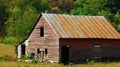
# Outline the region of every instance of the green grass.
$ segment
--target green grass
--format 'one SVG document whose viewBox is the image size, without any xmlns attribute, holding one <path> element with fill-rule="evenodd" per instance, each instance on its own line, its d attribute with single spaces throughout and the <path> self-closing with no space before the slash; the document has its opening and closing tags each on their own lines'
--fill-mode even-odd
<svg viewBox="0 0 120 67">
<path fill-rule="evenodd" d="M 7 60 L 5 61 L 0 61 L 0 67 L 120 67 L 120 62 L 116 62 L 104 63 L 100 62 L 96 63 L 98 62 L 89 63 L 89 62 L 85 64 L 76 64 L 70 63 L 69 65 L 65 66 L 63 64 L 51 63 L 36 63 L 38 64 L 27 62 L 29 63 L 24 62 L 20 62 L 16 61 Z M 13 57 L 11 58 L 15 58 L 15 47 L 12 45 L 8 45 L 0 44 L 0 57 L 5 58 L 3 57 L 10 56 L 10 58 Z"/>
</svg>

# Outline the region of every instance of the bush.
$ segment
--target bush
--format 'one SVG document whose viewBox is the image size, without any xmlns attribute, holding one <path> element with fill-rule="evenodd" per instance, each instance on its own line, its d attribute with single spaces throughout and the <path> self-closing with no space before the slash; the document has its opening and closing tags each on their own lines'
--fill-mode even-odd
<svg viewBox="0 0 120 67">
<path fill-rule="evenodd" d="M 41 61 L 37 58 L 36 58 L 32 60 L 32 63 L 39 63 Z"/>
<path fill-rule="evenodd" d="M 28 53 L 22 56 L 22 58 L 23 60 L 30 59 L 30 57 L 31 53 Z"/>
<path fill-rule="evenodd" d="M 1 43 L 6 44 L 13 44 L 11 45 L 17 46 L 23 39 L 22 40 L 18 37 L 13 37 L 11 36 L 7 37 L 7 35 Z"/>
<path fill-rule="evenodd" d="M 14 37 L 5 37 L 4 41 L 2 42 L 5 44 L 12 44 L 15 39 Z"/>
<path fill-rule="evenodd" d="M 86 62 L 89 64 L 94 64 L 95 62 L 95 60 L 91 60 L 87 59 Z"/>
</svg>

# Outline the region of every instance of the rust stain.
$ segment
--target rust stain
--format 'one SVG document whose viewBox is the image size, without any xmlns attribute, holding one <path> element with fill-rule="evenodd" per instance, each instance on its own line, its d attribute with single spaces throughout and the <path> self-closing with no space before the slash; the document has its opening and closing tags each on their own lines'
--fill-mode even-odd
<svg viewBox="0 0 120 67">
<path fill-rule="evenodd" d="M 51 25 L 57 34 L 58 34 L 59 38 L 99 38 L 114 39 L 120 39 L 120 35 L 118 31 L 116 30 L 115 29 L 103 16 L 85 16 L 73 15 L 57 14 L 48 14 L 44 13 L 42 14 Z"/>
</svg>

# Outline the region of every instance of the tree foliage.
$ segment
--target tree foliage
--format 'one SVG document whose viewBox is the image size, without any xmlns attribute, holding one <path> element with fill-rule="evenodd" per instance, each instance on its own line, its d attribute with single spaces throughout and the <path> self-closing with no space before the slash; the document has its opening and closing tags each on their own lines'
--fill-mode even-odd
<svg viewBox="0 0 120 67">
<path fill-rule="evenodd" d="M 50 7 L 51 8 L 51 12 L 56 13 L 69 13 L 71 9 L 72 9 L 74 5 L 73 4 L 74 0 L 46 0 L 46 1 Z"/>
<path fill-rule="evenodd" d="M 11 2 L 7 4 L 8 7 L 7 7 L 7 11 L 10 13 L 9 18 L 8 16 L 6 23 L 5 21 L 6 26 L 6 30 L 7 34 L 5 37 L 6 40 L 7 38 L 7 41 L 12 38 L 13 41 L 12 42 L 14 41 L 15 44 L 17 44 L 23 40 L 30 32 L 30 30 L 31 30 L 33 26 L 36 21 L 36 20 L 40 14 L 42 12 L 43 12 L 47 11 L 48 7 L 47 6 L 46 8 L 47 4 L 45 4 L 45 1 L 39 0 L 14 0 L 16 1 L 11 1 Z M 11 6 L 8 6 L 8 5 L 10 4 Z M 45 8 L 47 9 L 42 9 Z M 41 7 L 38 7 L 39 6 Z"/>
<path fill-rule="evenodd" d="M 39 15 L 43 12 L 56 13 L 61 13 L 83 15 L 102 15 L 106 17 L 115 27 L 119 32 L 120 30 L 120 5 L 119 7 L 120 1 L 116 0 L 0 0 L 0 35 L 4 36 L 6 41 L 3 42 L 12 42 L 16 44 L 20 43 L 20 42 L 26 38 L 26 37 L 30 32 Z M 9 41 L 10 40 L 12 41 Z"/>
<path fill-rule="evenodd" d="M 5 36 L 6 33 L 5 28 L 5 21 L 7 20 L 8 16 L 8 12 L 6 11 L 6 7 L 5 3 L 1 0 L 0 3 L 0 36 Z"/>
<path fill-rule="evenodd" d="M 105 8 L 104 7 L 105 3 L 106 5 L 106 0 L 76 0 L 74 3 L 76 7 L 73 7 L 75 8 L 71 10 L 71 14 L 75 14 L 86 15 L 97 15 L 99 11 L 107 9 Z"/>
</svg>

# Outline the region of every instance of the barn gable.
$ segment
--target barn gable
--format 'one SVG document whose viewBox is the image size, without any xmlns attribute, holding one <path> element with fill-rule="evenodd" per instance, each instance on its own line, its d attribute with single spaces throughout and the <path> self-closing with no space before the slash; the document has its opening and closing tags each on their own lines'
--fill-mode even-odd
<svg viewBox="0 0 120 67">
<path fill-rule="evenodd" d="M 56 14 L 49 14 L 43 13 L 42 15 L 53 28 L 59 37 L 60 38 L 98 38 L 113 39 L 118 39 L 120 38 L 119 31 L 118 33 L 116 29 L 115 31 L 115 28 L 102 16 L 84 16 L 72 15 Z"/>
<path fill-rule="evenodd" d="M 30 35 L 27 39 L 29 41 L 29 45 L 27 46 L 26 47 L 26 53 L 34 53 L 35 54 L 35 58 L 41 58 L 42 61 L 50 61 L 50 62 L 54 61 L 58 61 L 59 59 L 59 38 L 58 37 L 52 28 L 49 24 L 48 22 L 47 24 L 47 22 L 43 16 L 42 15 L 32 31 Z M 53 55 L 53 51 L 55 51 L 54 53 Z"/>
</svg>

